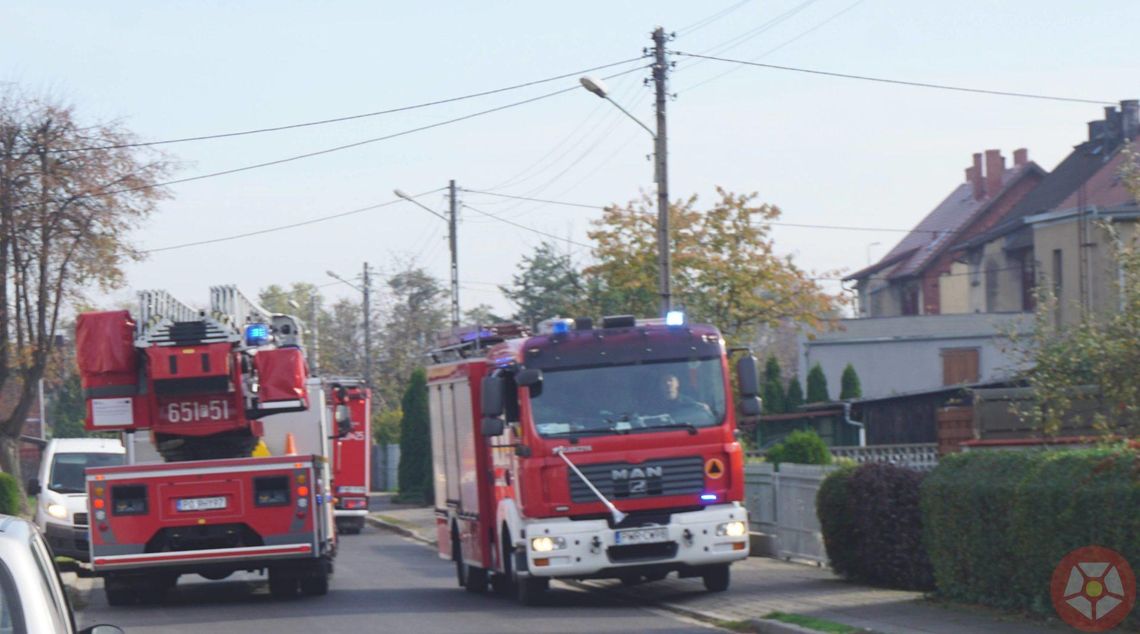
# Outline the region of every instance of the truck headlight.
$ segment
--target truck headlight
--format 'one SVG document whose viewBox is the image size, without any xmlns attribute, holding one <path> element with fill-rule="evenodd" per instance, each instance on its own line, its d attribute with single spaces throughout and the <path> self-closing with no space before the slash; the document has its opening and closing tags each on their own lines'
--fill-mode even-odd
<svg viewBox="0 0 1140 634">
<path fill-rule="evenodd" d="M 564 549 L 566 545 L 565 539 L 560 537 L 551 537 L 543 536 L 531 539 L 531 548 L 536 552 L 549 552 Z"/>
<path fill-rule="evenodd" d="M 747 529 L 743 521 L 733 521 L 731 522 L 723 523 L 717 526 L 716 532 L 716 536 L 739 537 L 743 536 L 747 533 Z"/>
<path fill-rule="evenodd" d="M 56 503 L 47 504 L 46 510 L 49 515 L 58 519 L 67 519 L 67 510 L 64 505 Z"/>
</svg>

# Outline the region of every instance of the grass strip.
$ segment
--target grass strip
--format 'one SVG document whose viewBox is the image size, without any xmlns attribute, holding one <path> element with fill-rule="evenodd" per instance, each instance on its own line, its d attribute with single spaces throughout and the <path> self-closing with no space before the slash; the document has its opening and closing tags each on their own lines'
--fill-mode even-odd
<svg viewBox="0 0 1140 634">
<path fill-rule="evenodd" d="M 863 629 L 835 622 L 808 616 L 778 612 L 771 612 L 763 618 L 778 621 L 830 634 L 855 634 L 865 632 Z"/>
</svg>

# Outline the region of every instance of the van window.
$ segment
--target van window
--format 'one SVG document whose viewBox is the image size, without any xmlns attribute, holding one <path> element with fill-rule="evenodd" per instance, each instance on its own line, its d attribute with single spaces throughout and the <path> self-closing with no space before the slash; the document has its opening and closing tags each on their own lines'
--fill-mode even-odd
<svg viewBox="0 0 1140 634">
<path fill-rule="evenodd" d="M 54 457 L 51 466 L 48 488 L 59 493 L 82 493 L 85 489 L 85 468 L 92 467 L 115 466 L 124 464 L 124 454 L 118 453 L 57 453 Z"/>
<path fill-rule="evenodd" d="M 6 565 L 0 562 L 0 634 L 17 634 L 26 631 L 24 620 L 17 588 L 13 578 Z"/>
</svg>

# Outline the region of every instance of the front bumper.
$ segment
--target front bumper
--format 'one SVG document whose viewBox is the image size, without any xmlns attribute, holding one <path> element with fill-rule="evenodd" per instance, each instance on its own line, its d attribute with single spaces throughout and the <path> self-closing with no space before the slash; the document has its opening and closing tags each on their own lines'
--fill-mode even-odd
<svg viewBox="0 0 1140 634">
<path fill-rule="evenodd" d="M 650 544 L 621 545 L 616 542 L 615 533 L 606 520 L 571 521 L 567 518 L 537 520 L 526 524 L 525 553 L 528 571 L 532 576 L 581 578 L 617 576 L 643 568 L 665 571 L 699 572 L 702 567 L 745 559 L 750 552 L 747 530 L 743 536 L 717 536 L 717 527 L 728 522 L 741 521 L 748 527 L 747 511 L 737 503 L 711 506 L 698 511 L 672 514 L 668 524 L 660 525 L 667 531 L 667 540 Z M 543 536 L 564 539 L 564 548 L 546 552 L 535 552 L 531 540 Z"/>
<path fill-rule="evenodd" d="M 45 536 L 54 555 L 70 557 L 79 561 L 88 562 L 90 557 L 88 528 L 84 526 L 63 525 L 49 522 L 45 524 Z"/>
</svg>

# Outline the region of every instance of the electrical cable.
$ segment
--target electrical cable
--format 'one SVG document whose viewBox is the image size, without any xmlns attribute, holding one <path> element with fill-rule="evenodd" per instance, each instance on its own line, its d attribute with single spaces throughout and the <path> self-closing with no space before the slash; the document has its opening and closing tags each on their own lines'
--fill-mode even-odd
<svg viewBox="0 0 1140 634">
<path fill-rule="evenodd" d="M 833 14 L 824 20 L 754 57 L 749 61 L 757 61 L 786 47 L 820 29 L 862 4 L 866 0 L 857 0 L 845 8 Z M 690 91 L 740 70 L 743 66 L 738 66 L 703 80 L 683 90 Z"/>
<path fill-rule="evenodd" d="M 741 0 L 741 1 L 698 21 L 677 30 L 678 36 L 689 35 L 712 24 L 728 15 L 752 1 L 753 0 Z"/>
<path fill-rule="evenodd" d="M 361 213 L 393 205 L 405 200 L 398 198 L 386 202 L 355 209 L 348 211 L 307 220 L 233 235 L 144 250 L 141 253 L 148 254 L 155 253 L 221 242 L 270 233 L 293 228 L 310 225 Z M 412 196 L 416 198 L 440 191 L 445 188 L 440 188 Z"/>
<path fill-rule="evenodd" d="M 752 29 L 718 44 L 703 50 L 702 54 L 714 53 L 720 55 L 741 45 L 755 37 L 775 27 L 793 17 L 819 0 L 805 0 L 799 4 Z M 691 69 L 704 61 L 698 61 L 690 66 Z"/>
<path fill-rule="evenodd" d="M 1105 105 L 1117 105 L 1113 102 L 1109 101 L 1038 94 L 975 88 L 887 78 L 834 72 L 821 70 L 770 64 L 677 51 L 671 51 L 673 54 L 707 60 L 711 60 L 765 68 L 857 80 L 916 87 L 972 93 L 1065 102 Z"/>
<path fill-rule="evenodd" d="M 511 220 L 494 215 L 476 208 L 467 203 L 463 203 L 464 207 L 485 216 L 516 227 L 528 231 L 554 239 L 560 242 L 564 242 L 588 249 L 594 248 L 589 245 L 571 240 L 566 238 L 515 222 Z"/>
<path fill-rule="evenodd" d="M 152 184 L 82 195 L 73 197 L 69 201 L 140 191 L 161 187 L 191 182 L 273 166 L 332 153 L 392 139 L 474 118 L 531 103 L 580 89 L 578 86 L 572 86 L 533 97 L 450 119 L 386 135 L 315 151 L 250 165 Z M 605 77 L 608 79 L 642 70 L 641 66 Z M 12 207 L 17 209 L 34 205 L 30 203 Z"/>
<path fill-rule="evenodd" d="M 480 92 L 383 110 L 352 115 L 285 125 L 230 132 L 178 138 L 156 141 L 52 150 L 48 153 L 64 153 L 132 148 L 227 138 L 310 127 L 380 116 L 462 101 L 510 91 L 581 75 L 581 74 L 605 69 L 640 60 L 642 56 L 546 78 Z"/>
</svg>

